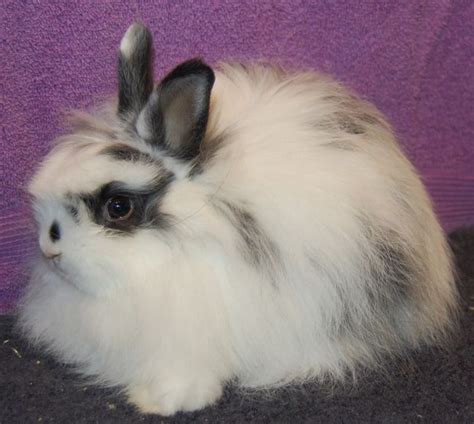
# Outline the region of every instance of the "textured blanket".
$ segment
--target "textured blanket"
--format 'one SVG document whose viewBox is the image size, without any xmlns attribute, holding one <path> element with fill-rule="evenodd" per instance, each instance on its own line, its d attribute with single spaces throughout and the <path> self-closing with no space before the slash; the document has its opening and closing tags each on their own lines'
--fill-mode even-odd
<svg viewBox="0 0 474 424">
<path fill-rule="evenodd" d="M 132 21 L 141 20 L 152 29 L 156 44 L 155 71 L 157 78 L 181 61 L 199 55 L 212 64 L 224 59 L 252 60 L 257 59 L 275 60 L 292 66 L 316 69 L 330 73 L 376 104 L 391 120 L 407 153 L 421 173 L 434 199 L 438 213 L 447 230 L 474 222 L 474 145 L 473 129 L 474 45 L 473 38 L 474 4 L 471 0 L 401 1 L 358 0 L 310 1 L 199 0 L 146 2 L 142 1 L 27 1 L 1 0 L 0 5 L 0 91 L 0 120 L 2 125 L 0 155 L 0 312 L 12 308 L 25 279 L 25 265 L 35 246 L 33 231 L 29 222 L 25 188 L 40 159 L 48 150 L 52 139 L 63 131 L 62 114 L 65 110 L 88 107 L 114 93 L 116 86 L 115 72 L 116 51 L 122 35 Z"/>
</svg>

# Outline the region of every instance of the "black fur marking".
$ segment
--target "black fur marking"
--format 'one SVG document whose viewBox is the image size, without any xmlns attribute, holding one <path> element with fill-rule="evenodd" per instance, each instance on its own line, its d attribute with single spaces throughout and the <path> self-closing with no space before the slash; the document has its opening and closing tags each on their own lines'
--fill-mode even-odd
<svg viewBox="0 0 474 424">
<path fill-rule="evenodd" d="M 79 199 L 74 195 L 70 193 L 66 195 L 65 200 L 63 204 L 63 206 L 66 211 L 71 217 L 77 225 L 80 221 L 80 217 L 78 205 L 79 205 Z"/>
<path fill-rule="evenodd" d="M 194 59 L 183 63 L 177 67 L 167 75 L 153 92 L 145 110 L 145 123 L 151 136 L 145 141 L 156 147 L 164 149 L 173 157 L 185 160 L 191 160 L 198 156 L 208 122 L 211 89 L 214 83 L 215 77 L 211 68 L 198 59 Z"/>
<path fill-rule="evenodd" d="M 125 144 L 115 144 L 108 146 L 101 151 L 102 154 L 109 156 L 116 160 L 122 161 L 151 163 L 155 161 L 151 156 L 137 149 Z"/>
<path fill-rule="evenodd" d="M 243 246 L 242 253 L 246 260 L 256 267 L 266 267 L 267 271 L 273 270 L 277 261 L 276 259 L 279 255 L 277 247 L 268 237 L 259 226 L 254 216 L 249 212 L 244 209 L 226 201 L 219 201 L 219 203 L 214 202 L 217 210 L 222 213 L 237 231 L 241 238 Z"/>
<path fill-rule="evenodd" d="M 116 181 L 110 182 L 94 192 L 90 194 L 84 194 L 80 196 L 82 200 L 88 209 L 91 217 L 95 223 L 117 233 L 121 233 L 130 234 L 140 228 L 163 228 L 167 226 L 168 222 L 168 217 L 159 211 L 159 206 L 161 201 L 174 177 L 172 173 L 168 173 L 163 175 L 159 175 L 152 183 L 147 186 L 139 188 L 132 187 L 122 182 Z M 106 204 L 109 199 L 116 196 L 123 196 L 128 197 L 132 200 L 134 211 L 129 219 L 122 221 L 112 221 L 108 219 L 106 211 Z"/>
<path fill-rule="evenodd" d="M 65 208 L 66 210 L 76 223 L 80 222 L 79 221 L 79 212 L 76 206 L 73 205 L 69 203 L 65 205 Z"/>
<path fill-rule="evenodd" d="M 225 143 L 230 137 L 229 131 L 225 131 L 209 138 L 206 137 L 205 141 L 202 143 L 199 154 L 192 163 L 192 167 L 188 175 L 191 178 L 201 174 L 206 166 L 211 162 L 219 150 Z"/>
<path fill-rule="evenodd" d="M 190 170 L 188 174 L 188 177 L 192 179 L 193 178 L 203 173 L 204 169 L 203 166 L 203 162 L 199 161 L 201 160 L 197 160 L 193 162 L 192 167 Z"/>
<path fill-rule="evenodd" d="M 151 34 L 147 28 L 139 24 L 135 24 L 133 34 L 134 40 L 132 41 L 134 49 L 128 58 L 119 51 L 118 64 L 119 96 L 118 111 L 119 115 L 126 120 L 130 115 L 135 119 L 145 105 L 153 88 L 153 69 L 152 38 Z"/>
</svg>

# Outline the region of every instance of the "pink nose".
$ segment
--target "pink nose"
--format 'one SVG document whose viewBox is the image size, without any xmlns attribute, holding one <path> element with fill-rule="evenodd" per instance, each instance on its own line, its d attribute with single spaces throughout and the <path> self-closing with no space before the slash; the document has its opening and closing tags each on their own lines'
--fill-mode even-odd
<svg viewBox="0 0 474 424">
<path fill-rule="evenodd" d="M 43 248 L 42 251 L 44 256 L 49 259 L 52 259 L 56 257 L 60 256 L 61 253 L 58 251 L 54 249 L 50 248 Z"/>
</svg>

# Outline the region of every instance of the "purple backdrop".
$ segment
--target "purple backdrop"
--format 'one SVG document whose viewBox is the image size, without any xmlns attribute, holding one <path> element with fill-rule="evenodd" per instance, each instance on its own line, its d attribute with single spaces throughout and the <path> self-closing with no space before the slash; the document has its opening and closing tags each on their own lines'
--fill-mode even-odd
<svg viewBox="0 0 474 424">
<path fill-rule="evenodd" d="M 61 132 L 61 112 L 68 109 L 86 107 L 115 91 L 115 53 L 124 30 L 136 19 L 144 21 L 153 31 L 156 46 L 155 71 L 157 78 L 180 61 L 198 55 L 211 63 L 225 58 L 240 59 L 264 58 L 329 72 L 374 102 L 392 121 L 408 154 L 420 171 L 434 199 L 439 216 L 447 230 L 474 223 L 473 74 L 473 38 L 474 6 L 472 1 L 359 1 L 247 1 L 217 0 L 144 2 L 140 1 L 41 2 L 0 0 L 1 32 L 1 162 L 0 255 L 0 313 L 12 307 L 25 280 L 25 265 L 35 248 L 35 240 L 29 221 L 24 187 L 53 138 Z"/>
</svg>

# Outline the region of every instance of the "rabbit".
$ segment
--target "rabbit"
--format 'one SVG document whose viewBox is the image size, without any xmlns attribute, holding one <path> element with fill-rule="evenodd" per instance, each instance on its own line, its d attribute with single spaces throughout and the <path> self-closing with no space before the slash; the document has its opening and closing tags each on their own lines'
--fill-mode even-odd
<svg viewBox="0 0 474 424">
<path fill-rule="evenodd" d="M 118 53 L 118 99 L 92 113 L 78 113 L 72 133 L 60 137 L 29 183 L 40 248 L 19 307 L 18 324 L 26 337 L 98 384 L 118 387 L 141 412 L 168 415 L 181 411 L 195 411 L 217 402 L 227 384 L 246 389 L 270 389 L 312 381 L 346 381 L 348 376 L 372 369 L 423 346 L 443 344 L 454 328 L 458 299 L 450 249 L 423 184 L 398 143 L 388 122 L 376 108 L 330 78 L 312 71 L 288 71 L 276 65 L 225 62 L 213 69 L 198 58 L 181 63 L 158 83 L 153 84 L 152 34 L 142 23 L 135 23 L 125 32 Z"/>
</svg>

